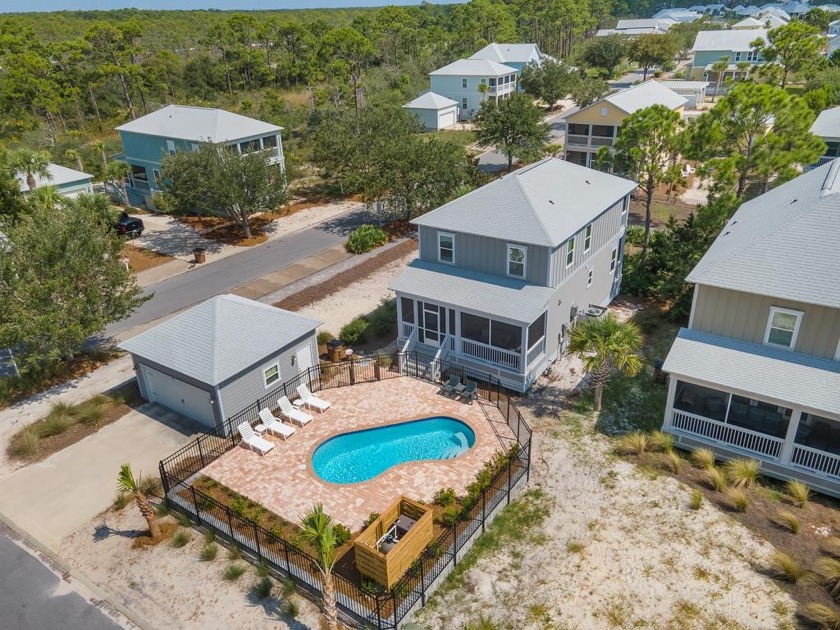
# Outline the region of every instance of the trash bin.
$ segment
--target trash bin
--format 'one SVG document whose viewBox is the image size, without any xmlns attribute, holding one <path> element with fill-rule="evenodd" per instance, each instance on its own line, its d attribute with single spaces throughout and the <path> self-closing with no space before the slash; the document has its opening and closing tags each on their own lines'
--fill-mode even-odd
<svg viewBox="0 0 840 630">
<path fill-rule="evenodd" d="M 653 368 L 653 374 L 654 382 L 660 384 L 664 384 L 666 381 L 666 375 L 662 368 L 664 363 L 660 360 L 655 360 Z"/>
<path fill-rule="evenodd" d="M 195 248 L 193 251 L 194 255 L 194 259 L 196 264 L 204 263 L 206 259 L 206 248 Z"/>
<path fill-rule="evenodd" d="M 334 363 L 341 362 L 344 358 L 345 354 L 344 350 L 345 350 L 342 340 L 338 339 L 334 339 L 327 342 L 327 349 L 329 360 Z"/>
</svg>

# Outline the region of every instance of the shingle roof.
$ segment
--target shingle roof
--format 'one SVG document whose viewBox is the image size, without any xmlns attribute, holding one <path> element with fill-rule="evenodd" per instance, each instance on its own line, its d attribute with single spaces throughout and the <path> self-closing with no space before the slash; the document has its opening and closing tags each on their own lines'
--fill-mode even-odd
<svg viewBox="0 0 840 630">
<path fill-rule="evenodd" d="M 676 21 L 672 19 L 665 18 L 655 19 L 619 19 L 615 28 L 620 31 L 630 29 L 655 29 L 668 30 Z"/>
<path fill-rule="evenodd" d="M 553 247 L 560 245 L 620 199 L 636 188 L 636 183 L 622 178 L 554 158 L 548 158 L 511 173 L 413 220 L 413 224 L 518 242 Z"/>
<path fill-rule="evenodd" d="M 751 43 L 757 39 L 762 39 L 767 40 L 767 32 L 764 28 L 754 30 L 731 30 L 701 31 L 697 33 L 697 36 L 692 50 L 696 52 L 701 51 L 725 51 L 742 52 L 751 50 Z"/>
<path fill-rule="evenodd" d="M 692 91 L 708 87 L 709 82 L 705 81 L 679 80 L 674 80 L 658 79 L 656 81 L 665 87 L 673 91 L 684 90 Z"/>
<path fill-rule="evenodd" d="M 752 394 L 759 398 L 766 398 L 817 410 L 840 413 L 840 362 L 830 360 L 687 329 L 681 329 L 664 362 L 663 370 L 669 373 L 699 380 Z"/>
<path fill-rule="evenodd" d="M 840 248 L 838 244 L 840 225 L 840 162 L 836 160 L 800 176 L 742 205 L 688 277 L 688 281 L 739 291 L 831 307 L 840 309 Z"/>
<path fill-rule="evenodd" d="M 516 69 L 499 63 L 494 61 L 483 59 L 461 59 L 436 70 L 428 74 L 435 76 L 501 76 L 517 72 Z"/>
<path fill-rule="evenodd" d="M 47 167 L 50 177 L 44 177 L 36 176 L 36 183 L 37 187 L 52 186 L 58 186 L 70 183 L 88 181 L 92 179 L 93 175 L 53 163 L 49 163 Z M 18 173 L 16 177 L 20 187 L 24 192 L 29 190 L 25 174 Z"/>
<path fill-rule="evenodd" d="M 388 286 L 392 290 L 437 302 L 455 305 L 466 309 L 489 314 L 519 322 L 530 324 L 544 311 L 554 292 L 554 288 L 530 284 L 525 281 L 485 274 L 437 263 L 415 260 Z"/>
<path fill-rule="evenodd" d="M 840 106 L 822 111 L 818 116 L 810 129 L 811 133 L 824 138 L 840 138 Z"/>
<path fill-rule="evenodd" d="M 220 109 L 177 105 L 170 105 L 116 128 L 118 131 L 122 131 L 195 142 L 209 142 L 218 143 L 279 132 L 282 128 L 268 123 Z"/>
<path fill-rule="evenodd" d="M 673 110 L 688 103 L 687 99 L 654 80 L 650 80 L 612 94 L 602 99 L 609 102 L 626 113 L 631 114 L 638 110 L 657 104 L 663 105 Z M 598 107 L 597 102 L 591 107 Z"/>
<path fill-rule="evenodd" d="M 221 295 L 210 299 L 120 344 L 122 349 L 210 385 L 217 385 L 247 368 L 267 358 L 294 341 L 313 332 L 322 322 L 274 307 L 233 295 Z"/>
<path fill-rule="evenodd" d="M 403 106 L 404 108 L 423 109 L 438 110 L 447 108 L 458 105 L 458 102 L 433 92 L 426 92 Z"/>
<path fill-rule="evenodd" d="M 486 46 L 471 56 L 470 59 L 484 59 L 494 61 L 503 64 L 511 62 L 520 63 L 525 63 L 532 60 L 539 60 L 541 56 L 536 43 L 491 43 Z"/>
</svg>

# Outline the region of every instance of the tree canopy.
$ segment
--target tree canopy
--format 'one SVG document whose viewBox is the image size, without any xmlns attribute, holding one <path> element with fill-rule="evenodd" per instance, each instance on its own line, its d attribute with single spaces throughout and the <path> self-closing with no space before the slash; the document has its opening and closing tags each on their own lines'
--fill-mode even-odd
<svg viewBox="0 0 840 630">
<path fill-rule="evenodd" d="M 658 66 L 662 67 L 672 62 L 678 51 L 675 39 L 668 35 L 661 35 L 647 34 L 636 37 L 628 46 L 628 57 L 643 68 L 643 81 L 647 79 L 647 74 L 650 68 Z"/>
<path fill-rule="evenodd" d="M 544 60 L 541 64 L 532 61 L 523 68 L 520 79 L 520 84 L 527 93 L 541 100 L 553 109 L 557 101 L 567 97 L 576 78 L 576 73 L 568 66 L 552 60 Z"/>
<path fill-rule="evenodd" d="M 579 56 L 581 61 L 589 67 L 601 69 L 607 77 L 611 77 L 627 55 L 628 49 L 626 38 L 618 34 L 602 37 L 595 37 L 584 44 Z"/>
<path fill-rule="evenodd" d="M 761 53 L 765 61 L 762 67 L 762 75 L 779 84 L 784 89 L 793 74 L 806 79 L 814 75 L 826 61 L 821 53 L 822 43 L 819 29 L 801 21 L 794 21 L 783 26 L 770 30 L 767 35 L 768 41 L 758 40 L 753 43 L 753 48 Z"/>
<path fill-rule="evenodd" d="M 527 95 L 518 93 L 513 95 L 508 99 L 502 100 L 497 103 L 493 100 L 483 103 L 475 126 L 477 140 L 483 145 L 496 147 L 507 159 L 509 171 L 512 167 L 514 157 L 525 159 L 538 157 L 549 138 L 549 128 L 542 120 L 542 114 Z"/>
</svg>

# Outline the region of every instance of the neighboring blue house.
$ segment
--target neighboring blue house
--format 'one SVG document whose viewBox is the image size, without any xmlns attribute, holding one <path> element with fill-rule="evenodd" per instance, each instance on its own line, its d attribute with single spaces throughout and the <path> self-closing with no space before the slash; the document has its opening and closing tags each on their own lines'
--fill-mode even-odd
<svg viewBox="0 0 840 630">
<path fill-rule="evenodd" d="M 753 42 L 760 39 L 767 42 L 767 30 L 761 28 L 755 30 L 735 30 L 703 31 L 698 32 L 693 48 L 694 56 L 692 62 L 690 76 L 692 80 L 714 81 L 718 80 L 712 69 L 713 64 L 724 57 L 728 57 L 729 65 L 723 73 L 722 79 L 729 78 L 738 79 L 739 69 L 737 64 L 741 62 L 749 63 L 748 75 L 755 66 L 763 62 L 763 58 L 752 46 Z"/>
<path fill-rule="evenodd" d="M 36 187 L 40 188 L 48 186 L 54 187 L 59 194 L 71 198 L 83 193 L 93 193 L 92 175 L 49 162 L 48 167 L 49 177 L 36 177 Z M 19 173 L 16 176 L 20 189 L 24 194 L 28 194 L 30 191 L 25 174 Z"/>
<path fill-rule="evenodd" d="M 535 43 L 514 44 L 502 43 L 491 43 L 471 56 L 470 59 L 480 59 L 492 61 L 514 68 L 518 71 L 516 75 L 519 75 L 524 66 L 531 62 L 541 63 L 544 57 Z"/>
<path fill-rule="evenodd" d="M 115 158 L 129 164 L 132 170 L 128 178 L 128 192 L 132 205 L 143 204 L 153 208 L 152 195 L 161 188 L 162 158 L 179 150 L 196 151 L 201 143 L 216 143 L 228 145 L 243 154 L 259 151 L 269 152 L 273 162 L 284 172 L 284 159 L 281 136 L 281 127 L 220 109 L 174 105 L 170 105 L 116 128 L 120 135 L 124 152 Z"/>
<path fill-rule="evenodd" d="M 472 120 L 485 100 L 499 100 L 507 98 L 516 91 L 517 79 L 517 68 L 484 59 L 461 59 L 430 73 L 431 92 L 456 101 L 460 108 L 460 120 Z M 486 92 L 481 92 L 480 85 L 487 85 Z"/>
<path fill-rule="evenodd" d="M 458 102 L 433 92 L 427 92 L 402 107 L 417 117 L 424 130 L 434 131 L 448 128 L 455 125 L 458 120 Z"/>
</svg>

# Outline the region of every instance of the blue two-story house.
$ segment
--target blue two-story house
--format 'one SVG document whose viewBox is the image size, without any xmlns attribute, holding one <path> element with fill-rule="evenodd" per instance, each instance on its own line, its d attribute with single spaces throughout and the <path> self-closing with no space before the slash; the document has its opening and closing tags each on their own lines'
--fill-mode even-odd
<svg viewBox="0 0 840 630">
<path fill-rule="evenodd" d="M 566 349 L 570 329 L 578 318 L 600 316 L 620 290 L 623 247 L 630 193 L 637 187 L 635 182 L 554 158 L 548 158 L 511 173 L 411 221 L 418 226 L 419 255 L 390 286 L 397 294 L 398 316 L 398 342 L 404 362 L 416 359 L 420 366 L 434 366 L 436 358 L 497 377 L 505 387 L 525 392 L 542 372 Z"/>
<path fill-rule="evenodd" d="M 745 78 L 738 75 L 741 71 L 738 65 L 743 62 L 747 64 L 747 76 L 764 60 L 759 52 L 753 48 L 752 43 L 758 40 L 768 41 L 766 29 L 750 29 L 746 30 L 699 31 L 692 49 L 694 54 L 690 72 L 690 79 L 716 82 L 718 78 L 716 73 L 713 69 L 713 65 L 724 57 L 728 57 L 728 66 L 722 73 L 721 80 L 728 78 L 736 79 Z"/>
<path fill-rule="evenodd" d="M 472 120 L 479 110 L 483 102 L 489 100 L 499 101 L 508 97 L 517 90 L 517 68 L 486 59 L 461 59 L 430 73 L 431 92 L 454 101 L 459 105 L 460 120 Z"/>
<path fill-rule="evenodd" d="M 284 159 L 281 136 L 281 127 L 220 109 L 177 105 L 170 105 L 116 128 L 119 133 L 124 151 L 115 158 L 126 163 L 132 168 L 126 185 L 132 205 L 144 204 L 150 208 L 154 207 L 153 194 L 161 188 L 162 159 L 179 150 L 196 151 L 201 143 L 223 144 L 231 147 L 241 154 L 264 151 L 270 155 L 270 160 L 284 171 Z"/>
</svg>

